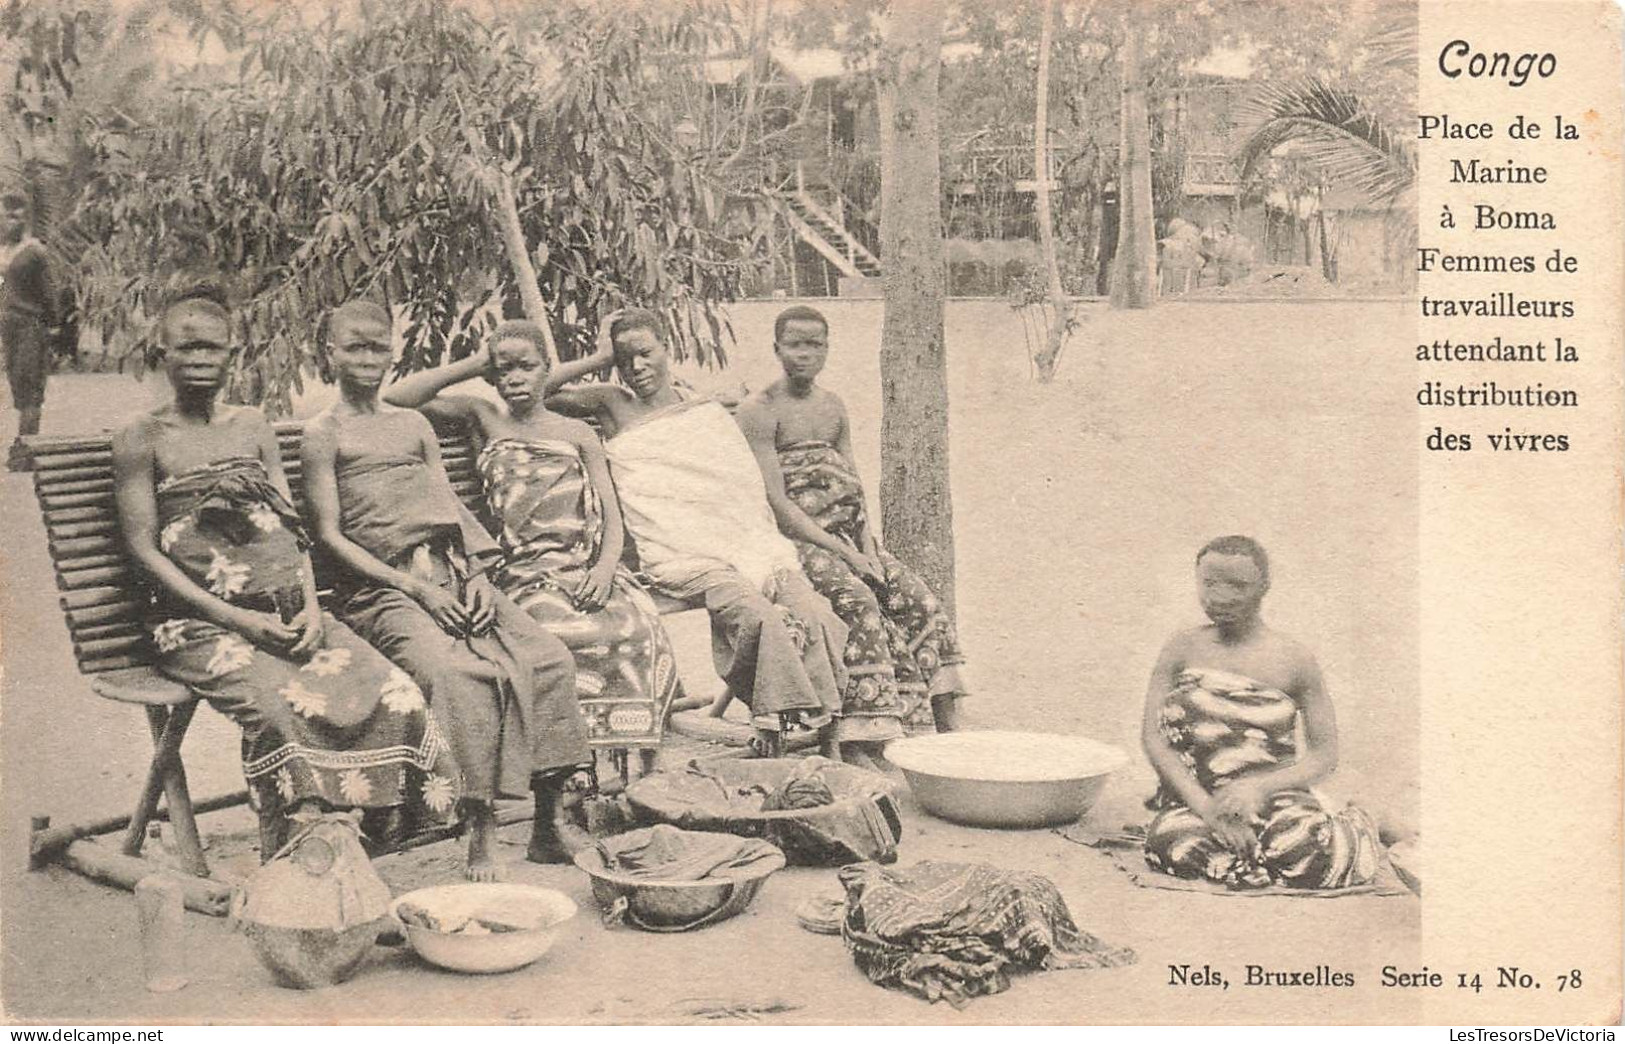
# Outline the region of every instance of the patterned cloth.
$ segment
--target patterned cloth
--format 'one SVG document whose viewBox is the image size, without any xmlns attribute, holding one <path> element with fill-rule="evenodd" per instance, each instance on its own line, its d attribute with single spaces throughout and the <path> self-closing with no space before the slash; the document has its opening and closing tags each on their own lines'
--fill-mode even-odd
<svg viewBox="0 0 1625 1044">
<path fill-rule="evenodd" d="M 841 934 L 859 969 L 875 984 L 902 989 L 934 1002 L 942 998 L 959 1008 L 976 996 L 1001 992 L 1010 987 L 1006 967 L 1045 970 L 1123 966 L 1137 960 L 1132 950 L 1111 947 L 1076 926 L 1063 898 L 1050 879 L 1034 873 L 1002 870 L 987 865 L 924 861 L 906 869 L 889 869 L 870 862 L 843 867 L 838 875 L 847 895 Z"/>
<path fill-rule="evenodd" d="M 576 707 L 574 665 L 568 649 L 503 595 L 496 596 L 494 626 L 485 635 L 462 637 L 448 634 L 418 602 L 396 587 L 364 585 L 347 590 L 340 612 L 348 624 L 411 675 L 427 696 L 463 770 L 468 797 L 482 801 L 529 794 L 532 774 L 576 767 L 589 761 L 585 730 Z M 374 454 L 344 461 L 336 471 L 343 529 L 349 538 L 382 561 L 440 586 L 460 601 L 469 576 L 497 556 L 498 548 L 457 499 L 443 470 L 431 468 L 423 457 Z"/>
<path fill-rule="evenodd" d="M 572 650 L 576 665 L 576 692 L 593 747 L 655 746 L 661 740 L 668 708 L 681 689 L 671 643 L 653 600 L 624 567 L 618 567 L 608 602 L 594 613 L 577 610 L 571 598 L 599 556 L 604 534 L 604 510 L 577 447 L 567 441 L 507 437 L 489 443 L 477 459 L 491 519 L 497 526 L 505 555 L 492 575 L 495 585 Z"/>
<path fill-rule="evenodd" d="M 272 812 L 307 799 L 319 799 L 334 807 L 376 808 L 413 803 L 428 821 L 451 821 L 461 784 L 456 764 L 416 683 L 339 622 L 325 616 L 321 645 L 304 664 L 276 654 L 210 622 L 188 617 L 173 601 L 159 602 L 153 634 L 160 672 L 192 689 L 243 728 L 242 761 L 252 805 Z M 161 550 L 191 579 L 224 601 L 290 617 L 301 608 L 306 539 L 293 508 L 270 481 L 259 459 L 235 456 L 164 480 L 157 488 Z"/>
<path fill-rule="evenodd" d="M 735 879 L 753 877 L 769 863 L 780 863 L 782 856 L 777 848 L 763 840 L 741 838 L 728 834 L 687 831 L 671 825 L 660 824 L 600 840 L 596 847 L 605 869 L 617 874 L 654 881 L 698 881 L 712 878 Z"/>
<path fill-rule="evenodd" d="M 1234 888 L 1287 887 L 1327 889 L 1367 885 L 1377 874 L 1381 861 L 1376 826 L 1365 812 L 1352 806 L 1330 813 L 1316 794 L 1301 788 L 1272 793 L 1254 824 L 1256 842 L 1249 851 L 1236 853 L 1219 841 L 1207 824 L 1164 784 L 1147 804 L 1156 813 L 1147 827 L 1145 858 L 1150 867 L 1181 878 L 1205 878 Z M 1297 704 L 1286 694 L 1239 675 L 1205 668 L 1182 671 L 1161 712 L 1162 733 L 1205 791 L 1212 793 L 1233 781 L 1290 764 L 1296 757 Z"/>
<path fill-rule="evenodd" d="M 903 723 L 927 729 L 932 726 L 930 696 L 965 692 L 959 666 L 963 662 L 952 623 L 925 582 L 916 573 L 883 549 L 879 556 L 885 580 L 871 587 L 841 557 L 810 543 L 795 541 L 801 565 L 816 590 L 827 598 L 850 632 L 844 651 L 849 680 L 843 692 L 842 719 L 838 729 L 838 739 L 879 741 L 901 736 Z M 778 450 L 787 496 L 825 531 L 857 548 L 867 527 L 865 495 L 858 475 L 834 445 L 823 442 L 803 442 Z"/>
</svg>

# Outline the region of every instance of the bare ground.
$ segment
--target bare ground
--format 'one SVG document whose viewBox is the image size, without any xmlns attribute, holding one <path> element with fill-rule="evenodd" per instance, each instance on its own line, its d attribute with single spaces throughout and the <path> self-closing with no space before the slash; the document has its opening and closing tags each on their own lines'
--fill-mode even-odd
<svg viewBox="0 0 1625 1044">
<path fill-rule="evenodd" d="M 1413 823 L 1417 804 L 1416 491 L 1408 309 L 1397 303 L 1170 304 L 1138 315 L 1091 310 L 1050 387 L 1028 380 L 1021 326 L 1001 301 L 955 303 L 950 309 L 952 444 L 961 633 L 978 691 L 969 724 L 1087 734 L 1133 749 L 1144 680 L 1163 637 L 1194 618 L 1189 558 L 1206 538 L 1249 531 L 1272 549 L 1276 579 L 1268 616 L 1319 652 L 1339 712 L 1343 764 L 1333 784 L 1395 825 Z M 309 994 L 280 990 L 222 921 L 188 914 L 190 986 L 172 995 L 143 990 L 131 897 L 59 870 L 24 871 L 28 816 L 47 813 L 60 825 L 128 811 L 147 760 L 145 725 L 132 709 L 96 700 L 72 667 L 27 480 L 0 481 L 5 522 L 3 727 L 0 731 L 0 833 L 8 855 L 0 876 L 4 1010 L 17 1020 L 176 1022 L 947 1022 L 1414 1021 L 1416 1012 L 1374 986 L 1380 966 L 1405 963 L 1418 949 L 1420 903 L 1408 897 L 1319 900 L 1220 897 L 1139 890 L 1101 856 L 1048 832 L 984 832 L 937 822 L 909 804 L 901 862 L 943 857 L 1038 870 L 1055 879 L 1083 928 L 1141 955 L 1132 968 L 1022 976 L 1010 991 L 956 1011 L 868 985 L 835 939 L 806 934 L 792 916 L 803 897 L 838 892 L 832 870 L 782 871 L 742 917 L 694 934 L 653 936 L 598 924 L 585 880 L 575 869 L 518 866 L 517 879 L 564 889 L 583 909 L 555 951 L 535 967 L 479 980 L 425 968 L 406 952 L 386 949 L 350 984 Z M 848 398 L 864 473 L 878 475 L 878 302 L 830 301 L 833 351 L 826 383 Z M 112 426 L 155 399 L 157 382 L 72 374 L 53 380 L 46 430 L 65 433 Z M 240 788 L 234 728 L 205 710 L 186 743 L 194 796 Z M 735 306 L 736 367 L 721 379 L 758 385 L 771 374 L 771 302 Z M 1239 987 L 1244 963 L 1303 970 L 1321 963 L 1356 974 L 1356 990 L 1270 990 Z M 451 842 L 383 863 L 396 889 L 453 878 L 458 849 Z M 1114 779 L 1091 821 L 1109 827 L 1137 819 L 1151 775 L 1137 762 Z M 711 692 L 703 622 L 687 614 L 673 626 L 689 685 Z M 1234 984 L 1226 991 L 1168 986 L 1170 962 L 1223 967 Z M 238 849 L 251 824 L 241 810 L 204 818 L 221 849 Z"/>
</svg>

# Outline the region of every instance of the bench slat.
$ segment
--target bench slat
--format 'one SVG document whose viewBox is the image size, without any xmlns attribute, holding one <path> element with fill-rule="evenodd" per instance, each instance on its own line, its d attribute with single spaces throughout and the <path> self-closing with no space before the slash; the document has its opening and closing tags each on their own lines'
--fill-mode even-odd
<svg viewBox="0 0 1625 1044">
<path fill-rule="evenodd" d="M 116 511 L 110 499 L 103 504 L 80 505 L 58 508 L 46 508 L 43 514 L 47 527 L 53 527 L 88 522 L 99 522 L 104 520 L 116 527 L 117 523 Z"/>
<path fill-rule="evenodd" d="M 114 567 L 128 567 L 129 564 L 123 552 L 124 548 L 120 547 L 107 553 L 57 562 L 59 581 L 62 573 L 74 570 L 83 570 Z"/>
<path fill-rule="evenodd" d="M 58 573 L 59 588 L 72 591 L 95 587 L 129 587 L 138 580 L 138 576 L 133 569 L 125 565 L 77 570 L 63 570 Z"/>
<path fill-rule="evenodd" d="M 76 452 L 41 454 L 35 456 L 34 463 L 36 473 L 48 473 L 90 467 L 111 467 L 112 459 L 111 447 L 99 451 L 91 450 Z"/>
<path fill-rule="evenodd" d="M 121 538 L 109 535 L 80 537 L 63 539 L 54 534 L 48 534 L 48 542 L 53 558 L 59 561 L 81 559 L 122 554 L 123 548 Z"/>
<path fill-rule="evenodd" d="M 144 640 L 147 633 L 133 613 L 126 618 L 114 620 L 106 623 L 89 626 L 77 626 L 70 624 L 73 640 L 81 644 L 117 638 L 140 637 Z"/>
<path fill-rule="evenodd" d="M 37 491 L 37 497 L 46 510 L 92 508 L 99 510 L 116 510 L 110 486 L 106 491 L 96 492 L 53 492 Z"/>
<path fill-rule="evenodd" d="M 151 668 L 151 660 L 149 656 L 136 656 L 122 654 L 98 658 L 79 658 L 79 671 L 84 674 L 92 674 L 136 668 Z"/>
<path fill-rule="evenodd" d="M 64 453 L 81 452 L 88 450 L 110 450 L 112 435 L 109 429 L 98 435 L 64 436 L 30 436 L 23 440 L 29 448 L 32 456 L 36 459 L 45 456 Z"/>
<path fill-rule="evenodd" d="M 99 494 L 110 504 L 113 500 L 112 495 L 114 484 L 111 475 L 105 477 L 82 479 L 49 484 L 42 481 L 35 483 L 42 496 L 57 496 L 71 494 Z"/>
<path fill-rule="evenodd" d="M 73 539 L 104 535 L 118 531 L 117 521 L 109 514 L 101 518 L 71 522 L 47 522 L 52 535 L 64 539 Z"/>
<path fill-rule="evenodd" d="M 123 600 L 76 610 L 65 610 L 64 615 L 71 631 L 77 632 L 81 630 L 112 623 L 126 621 L 139 625 L 144 606 L 141 602 L 134 600 Z"/>
<path fill-rule="evenodd" d="M 66 468 L 52 472 L 35 471 L 35 485 L 50 491 L 69 486 L 75 483 L 94 481 L 107 483 L 110 490 L 114 479 L 108 465 Z"/>
<path fill-rule="evenodd" d="M 70 590 L 59 598 L 59 603 L 64 612 L 102 606 L 133 600 L 139 601 L 139 596 L 130 587 L 120 586 L 103 586 Z"/>
<path fill-rule="evenodd" d="M 120 637 L 75 641 L 74 646 L 77 656 L 82 660 L 99 659 L 150 650 L 149 638 L 144 634 L 132 634 Z"/>
</svg>

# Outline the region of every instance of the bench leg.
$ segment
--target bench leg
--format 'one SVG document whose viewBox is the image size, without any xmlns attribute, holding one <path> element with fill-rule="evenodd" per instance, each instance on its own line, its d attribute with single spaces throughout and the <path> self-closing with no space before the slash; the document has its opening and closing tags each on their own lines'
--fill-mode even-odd
<svg viewBox="0 0 1625 1044">
<path fill-rule="evenodd" d="M 199 876 L 207 876 L 207 871 L 180 756 L 180 749 L 196 707 L 195 702 L 168 709 L 159 707 L 145 707 L 155 747 L 144 788 L 125 834 L 122 850 L 128 856 L 139 856 L 146 836 L 147 826 L 155 815 L 160 794 L 168 799 L 169 816 L 176 839 L 178 853 L 186 869 Z"/>
<path fill-rule="evenodd" d="M 657 750 L 653 748 L 641 748 L 639 751 L 640 777 L 652 774 L 655 770 Z"/>
<path fill-rule="evenodd" d="M 210 872 L 203 851 L 183 764 L 178 755 L 173 761 L 169 772 L 166 776 L 164 789 L 176 851 L 183 869 L 195 876 L 208 877 Z"/>
</svg>

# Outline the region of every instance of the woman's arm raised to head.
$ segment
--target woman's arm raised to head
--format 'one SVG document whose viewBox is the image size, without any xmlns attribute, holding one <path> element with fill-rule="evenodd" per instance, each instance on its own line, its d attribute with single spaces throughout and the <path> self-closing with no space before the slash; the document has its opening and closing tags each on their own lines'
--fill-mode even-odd
<svg viewBox="0 0 1625 1044">
<path fill-rule="evenodd" d="M 493 408 L 489 402 L 474 396 L 441 394 L 442 389 L 485 375 L 490 360 L 484 350 L 478 350 L 463 359 L 444 366 L 410 375 L 387 386 L 381 396 L 384 402 L 397 406 L 418 409 L 437 427 L 460 424 L 478 424 L 484 410 Z"/>
</svg>

